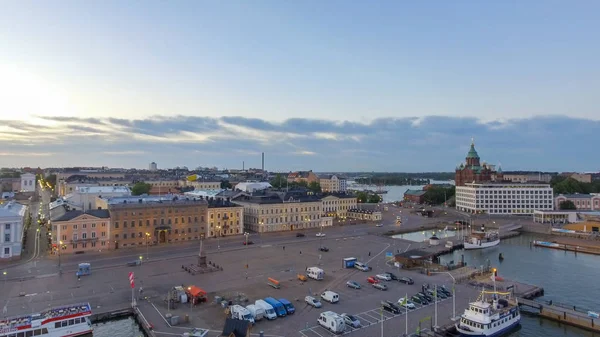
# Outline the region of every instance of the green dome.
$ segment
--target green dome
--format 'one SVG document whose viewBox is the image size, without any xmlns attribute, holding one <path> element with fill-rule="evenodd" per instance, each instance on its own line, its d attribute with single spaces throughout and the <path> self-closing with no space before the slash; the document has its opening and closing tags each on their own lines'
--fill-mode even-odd
<svg viewBox="0 0 600 337">
<path fill-rule="evenodd" d="M 474 147 L 474 143 L 472 143 L 469 151 L 467 155 L 467 158 L 474 158 L 479 159 L 478 153 L 477 152 Z"/>
</svg>

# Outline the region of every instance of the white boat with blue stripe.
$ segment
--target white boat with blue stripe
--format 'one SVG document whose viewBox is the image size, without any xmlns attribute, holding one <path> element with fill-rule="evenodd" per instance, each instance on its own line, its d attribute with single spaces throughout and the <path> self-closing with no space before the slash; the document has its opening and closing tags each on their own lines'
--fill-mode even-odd
<svg viewBox="0 0 600 337">
<path fill-rule="evenodd" d="M 456 325 L 456 329 L 462 336 L 491 337 L 497 337 L 502 336 L 510 332 L 519 325 L 521 318 L 518 303 L 510 301 L 510 293 L 501 293 L 496 291 L 490 292 L 482 291 L 478 300 L 469 304 L 469 308 L 466 309 L 460 320 Z M 486 299 L 485 294 L 491 295 L 491 299 Z"/>
</svg>

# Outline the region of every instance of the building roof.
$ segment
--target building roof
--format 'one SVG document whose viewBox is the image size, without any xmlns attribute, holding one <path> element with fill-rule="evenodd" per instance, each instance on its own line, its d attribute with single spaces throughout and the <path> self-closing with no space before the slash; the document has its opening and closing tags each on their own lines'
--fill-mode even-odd
<svg viewBox="0 0 600 337">
<path fill-rule="evenodd" d="M 89 210 L 84 213 L 83 211 L 76 210 L 68 211 L 64 214 L 58 218 L 53 221 L 57 222 L 64 221 L 69 221 L 79 216 L 84 214 L 93 216 L 97 218 L 109 218 L 110 216 L 109 211 L 104 209 L 99 209 L 101 210 Z"/>
<path fill-rule="evenodd" d="M 235 189 L 241 191 L 250 193 L 259 190 L 264 190 L 272 187 L 270 183 L 266 182 L 242 182 L 235 185 Z"/>
<path fill-rule="evenodd" d="M 286 192 L 276 193 L 270 192 L 272 193 L 266 193 L 259 195 L 241 195 L 237 197 L 234 201 L 240 202 L 262 204 L 274 204 L 288 202 L 320 202 L 320 198 L 316 196 L 303 194 L 296 192 Z"/>
<path fill-rule="evenodd" d="M 77 186 L 75 190 L 76 193 L 85 194 L 92 194 L 115 193 L 121 193 L 124 195 L 131 195 L 131 191 L 129 187 L 125 186 Z"/>
<path fill-rule="evenodd" d="M 308 178 L 311 172 L 313 171 L 295 171 L 297 172 L 292 172 L 288 174 L 288 178 Z"/>
<path fill-rule="evenodd" d="M 225 322 L 221 336 L 228 337 L 232 335 L 232 334 L 236 337 L 244 337 L 248 336 L 248 331 L 250 324 L 250 322 L 246 320 L 242 320 L 227 318 Z"/>
<path fill-rule="evenodd" d="M 108 205 L 133 204 L 141 204 L 164 203 L 179 203 L 200 202 L 205 199 L 202 197 L 197 198 L 193 198 L 188 196 L 176 194 L 166 194 L 162 195 L 150 195 L 130 196 L 101 198 L 106 201 Z"/>
<path fill-rule="evenodd" d="M 380 212 L 380 211 L 364 209 L 363 209 L 354 208 L 346 210 L 349 212 L 365 214 L 371 214 L 375 213 Z"/>
<path fill-rule="evenodd" d="M 207 190 L 195 190 L 187 192 L 184 192 L 184 195 L 193 197 L 197 197 L 210 198 L 215 197 L 224 190 L 220 189 L 217 190 L 211 189 Z"/>
<path fill-rule="evenodd" d="M 356 198 L 356 195 L 348 193 L 338 192 L 328 192 L 330 193 L 326 193 L 322 194 L 322 198 L 324 198 L 330 196 L 331 196 L 343 199 Z"/>
<path fill-rule="evenodd" d="M 591 194 L 560 194 L 555 198 L 564 197 L 568 199 L 590 199 L 594 197 L 597 197 L 597 195 Z"/>
<path fill-rule="evenodd" d="M 0 209 L 0 217 L 24 217 L 27 208 L 26 206 L 21 204 L 14 201 L 9 201 L 1 206 Z"/>
<path fill-rule="evenodd" d="M 405 197 L 407 195 L 413 196 L 417 196 L 419 197 L 424 195 L 425 193 L 426 195 L 426 191 L 420 190 L 413 190 L 409 189 L 404 193 Z"/>
</svg>

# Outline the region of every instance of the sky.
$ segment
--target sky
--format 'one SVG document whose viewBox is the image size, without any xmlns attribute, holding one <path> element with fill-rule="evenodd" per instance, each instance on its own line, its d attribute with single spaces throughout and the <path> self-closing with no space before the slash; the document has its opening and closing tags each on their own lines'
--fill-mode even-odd
<svg viewBox="0 0 600 337">
<path fill-rule="evenodd" d="M 600 86 L 599 1 L 501 1 L 406 2 L 400 1 L 353 2 L 343 1 L 64 1 L 4 1 L 0 13 L 0 166 L 100 166 L 145 168 L 153 160 L 161 167 L 188 166 L 214 166 L 226 168 L 260 167 L 260 152 L 265 152 L 267 169 L 277 171 L 312 169 L 316 171 L 450 171 L 463 160 L 473 137 L 482 158 L 509 170 L 587 171 L 600 169 L 596 154 L 600 127 Z"/>
</svg>

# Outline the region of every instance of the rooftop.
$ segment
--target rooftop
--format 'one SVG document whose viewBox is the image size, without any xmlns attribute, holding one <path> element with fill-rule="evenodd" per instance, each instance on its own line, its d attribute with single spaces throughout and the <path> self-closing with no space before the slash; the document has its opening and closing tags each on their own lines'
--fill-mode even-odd
<svg viewBox="0 0 600 337">
<path fill-rule="evenodd" d="M 24 217 L 27 208 L 26 206 L 21 204 L 14 201 L 10 201 L 6 203 L 5 203 L 0 206 L 0 217 Z"/>
<path fill-rule="evenodd" d="M 107 204 L 113 207 L 116 207 L 124 205 L 155 204 L 206 204 L 206 201 L 204 197 L 192 197 L 183 195 L 175 194 L 168 194 L 164 195 L 145 195 L 137 196 L 117 197 L 103 198 L 101 199 L 106 200 Z"/>
<path fill-rule="evenodd" d="M 560 194 L 556 197 L 564 197 L 570 199 L 590 199 L 594 197 L 597 197 L 597 195 L 593 194 L 580 194 L 576 193 L 578 194 Z"/>
<path fill-rule="evenodd" d="M 381 211 L 372 210 L 362 209 L 355 208 L 354 208 L 346 210 L 349 212 L 365 214 L 371 214 L 376 213 Z"/>
<path fill-rule="evenodd" d="M 418 196 L 422 196 L 427 193 L 425 192 L 427 191 L 419 190 L 412 190 L 408 189 L 404 194 L 405 195 Z"/>
<path fill-rule="evenodd" d="M 75 192 L 83 194 L 92 194 L 115 193 L 122 193 L 126 195 L 131 195 L 131 191 L 129 187 L 125 186 L 77 186 Z"/>
<path fill-rule="evenodd" d="M 194 197 L 201 197 L 206 198 L 215 197 L 224 190 L 222 189 L 214 190 L 216 189 L 208 189 L 206 190 L 197 190 L 186 192 L 184 192 L 184 195 Z"/>
<path fill-rule="evenodd" d="M 58 218 L 53 221 L 57 222 L 64 221 L 69 221 L 79 216 L 84 215 L 84 214 L 93 216 L 97 218 L 110 218 L 109 210 L 101 209 L 99 210 L 89 210 L 85 212 L 77 210 L 74 210 L 68 211 L 64 214 Z"/>
<path fill-rule="evenodd" d="M 465 186 L 461 187 L 471 187 L 478 188 L 482 187 L 503 188 L 524 188 L 528 187 L 537 188 L 549 188 L 551 184 L 547 183 L 523 182 L 524 183 L 518 182 L 481 182 L 479 183 L 465 183 Z M 460 188 L 460 186 L 456 188 Z"/>
</svg>

